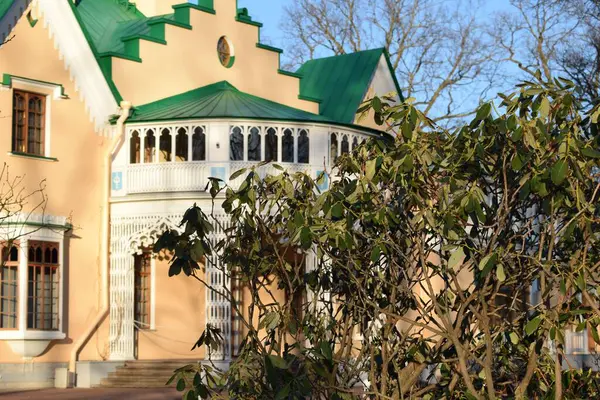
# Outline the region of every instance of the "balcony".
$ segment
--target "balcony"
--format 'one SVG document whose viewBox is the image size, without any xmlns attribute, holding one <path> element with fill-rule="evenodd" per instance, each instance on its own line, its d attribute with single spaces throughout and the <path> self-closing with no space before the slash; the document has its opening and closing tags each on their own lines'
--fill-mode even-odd
<svg viewBox="0 0 600 400">
<path fill-rule="evenodd" d="M 211 177 L 219 178 L 235 189 L 245 180 L 245 174 L 229 182 L 229 176 L 241 169 L 249 169 L 257 165 L 260 160 L 279 160 L 258 168 L 257 172 L 261 178 L 282 173 L 280 169 L 274 167 L 274 162 L 290 173 L 304 172 L 315 178 L 337 157 L 351 151 L 370 135 L 355 131 L 333 131 L 328 127 L 318 126 L 253 122 L 232 124 L 228 122 L 167 123 L 156 125 L 145 124 L 128 126 L 125 144 L 113 162 L 112 171 L 112 197 L 159 193 L 204 192 Z M 324 191 L 329 187 L 327 178 L 320 187 Z"/>
<path fill-rule="evenodd" d="M 121 168 L 116 168 L 113 174 L 113 194 L 126 195 L 157 193 L 196 192 L 205 191 L 211 177 L 222 179 L 232 188 L 237 189 L 243 182 L 248 174 L 242 175 L 230 181 L 229 177 L 234 173 L 242 169 L 249 170 L 256 166 L 259 162 L 233 162 L 219 163 L 202 161 L 202 162 L 167 163 L 145 164 L 131 164 Z M 324 168 L 305 164 L 283 163 L 276 163 L 284 170 L 291 174 L 298 172 L 304 172 L 315 178 Z M 263 179 L 269 175 L 277 175 L 283 172 L 272 164 L 267 164 L 258 168 L 257 173 Z"/>
</svg>

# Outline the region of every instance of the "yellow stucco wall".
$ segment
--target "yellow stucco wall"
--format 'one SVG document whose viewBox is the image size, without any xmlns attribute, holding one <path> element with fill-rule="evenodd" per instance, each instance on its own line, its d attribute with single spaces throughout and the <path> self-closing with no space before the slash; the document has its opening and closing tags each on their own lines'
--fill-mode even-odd
<svg viewBox="0 0 600 400">
<path fill-rule="evenodd" d="M 113 79 L 123 98 L 133 102 L 134 106 L 144 104 L 217 82 L 226 80 L 240 90 L 260 97 L 318 114 L 319 104 L 298 99 L 300 79 L 277 73 L 279 66 L 279 53 L 255 47 L 259 40 L 258 27 L 235 21 L 235 0 L 215 0 L 215 15 L 196 10 L 190 10 L 192 31 L 166 24 L 166 45 L 140 40 L 141 63 L 123 59 L 113 58 Z M 217 54 L 217 44 L 220 36 L 226 36 L 234 46 L 235 62 L 231 68 L 222 67 Z"/>
<path fill-rule="evenodd" d="M 100 301 L 100 289 L 99 251 L 101 240 L 101 225 L 103 162 L 108 140 L 95 134 L 93 126 L 63 64 L 41 20 L 33 29 L 23 17 L 14 30 L 14 39 L 0 47 L 0 72 L 64 85 L 65 91 L 72 98 L 65 100 L 51 100 L 51 156 L 58 158 L 58 163 L 8 155 L 11 149 L 12 115 L 12 90 L 0 90 L 0 163 L 7 163 L 13 175 L 25 175 L 25 187 L 29 190 L 36 189 L 42 180 L 46 180 L 46 192 L 48 199 L 46 214 L 70 217 L 75 228 L 67 237 L 65 255 L 68 262 L 65 266 L 64 318 L 67 322 L 66 339 L 52 344 L 41 357 L 36 358 L 34 362 L 67 362 L 73 345 L 97 315 Z M 108 355 L 107 340 L 107 321 L 92 339 L 81 354 L 81 359 L 98 360 Z M 0 362 L 22 362 L 20 356 L 15 355 L 5 341 L 0 341 Z"/>
<path fill-rule="evenodd" d="M 155 323 L 155 329 L 138 331 L 137 353 L 138 359 L 146 360 L 157 359 L 184 359 L 189 358 L 196 359 L 203 358 L 205 354 L 205 347 L 191 351 L 193 347 L 205 328 L 206 292 L 205 286 L 192 277 L 188 277 L 183 274 L 168 278 L 169 265 L 167 261 L 156 259 Z"/>
</svg>

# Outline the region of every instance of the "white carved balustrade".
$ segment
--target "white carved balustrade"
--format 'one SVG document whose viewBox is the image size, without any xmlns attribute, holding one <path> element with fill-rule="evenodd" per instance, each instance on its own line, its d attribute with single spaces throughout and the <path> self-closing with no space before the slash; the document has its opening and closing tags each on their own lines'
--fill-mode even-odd
<svg viewBox="0 0 600 400">
<path fill-rule="evenodd" d="M 135 164 L 127 166 L 127 192 L 131 194 L 161 192 L 196 191 L 204 190 L 206 186 L 210 172 L 210 168 L 206 162 L 184 162 L 180 163 Z"/>
</svg>

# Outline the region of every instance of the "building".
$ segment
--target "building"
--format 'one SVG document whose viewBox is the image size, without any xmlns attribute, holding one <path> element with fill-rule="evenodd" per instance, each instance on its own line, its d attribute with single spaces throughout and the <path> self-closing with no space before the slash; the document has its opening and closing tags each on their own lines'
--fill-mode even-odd
<svg viewBox="0 0 600 400">
<path fill-rule="evenodd" d="M 6 236 L 18 232 L 15 248 L 5 250 L 6 262 L 0 274 L 0 387 L 47 387 L 55 384 L 55 376 L 64 378 L 68 368 L 78 387 L 92 387 L 131 360 L 203 359 L 203 351 L 189 351 L 208 322 L 221 328 L 229 343 L 232 339 L 230 304 L 214 296 L 209 296 L 196 282 L 182 277 L 169 278 L 167 262 L 152 257 L 149 248 L 163 231 L 178 224 L 185 210 L 195 202 L 210 209 L 210 196 L 204 192 L 209 176 L 226 180 L 236 171 L 262 161 L 276 161 L 290 171 L 305 171 L 315 177 L 327 169 L 333 159 L 366 139 L 382 133 L 367 117 L 362 123 L 356 115 L 359 105 L 374 94 L 400 93 L 383 48 L 307 62 L 295 73 L 280 69 L 280 49 L 260 43 L 260 26 L 235 0 L 202 0 L 190 5 L 185 0 L 138 0 L 135 5 L 126 0 L 0 0 L 1 162 L 6 163 L 11 174 L 24 175 L 22 186 L 33 191 L 44 181 L 45 207 L 28 210 L 3 223 L 2 232 Z M 214 285 L 228 285 L 223 276 L 216 271 L 207 270 L 207 277 Z M 231 356 L 227 345 L 217 357 L 225 363 Z M 269 165 L 260 168 L 260 173 L 279 173 Z M 66 384 L 66 379 L 56 379 L 59 386 Z"/>
</svg>

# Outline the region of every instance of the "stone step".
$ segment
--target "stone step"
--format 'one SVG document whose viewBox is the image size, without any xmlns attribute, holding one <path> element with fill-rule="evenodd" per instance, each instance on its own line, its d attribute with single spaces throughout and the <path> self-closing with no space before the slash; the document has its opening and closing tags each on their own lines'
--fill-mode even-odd
<svg viewBox="0 0 600 400">
<path fill-rule="evenodd" d="M 186 365 L 198 363 L 194 360 L 138 360 L 134 361 L 127 361 L 125 365 L 108 374 L 107 378 L 103 379 L 98 387 L 108 388 L 112 387 L 119 388 L 158 388 L 173 387 L 177 384 L 174 382 L 168 386 L 165 385 L 172 376 L 175 370 Z"/>
<path fill-rule="evenodd" d="M 120 387 L 173 387 L 176 385 L 176 381 L 169 385 L 166 384 L 169 378 L 165 379 L 157 379 L 149 377 L 118 377 L 116 378 L 109 378 L 101 380 L 100 386 L 105 387 L 111 387 L 109 386 Z"/>
</svg>

